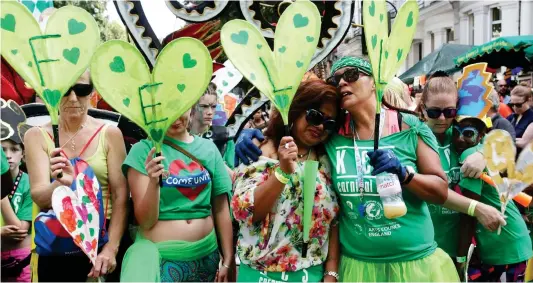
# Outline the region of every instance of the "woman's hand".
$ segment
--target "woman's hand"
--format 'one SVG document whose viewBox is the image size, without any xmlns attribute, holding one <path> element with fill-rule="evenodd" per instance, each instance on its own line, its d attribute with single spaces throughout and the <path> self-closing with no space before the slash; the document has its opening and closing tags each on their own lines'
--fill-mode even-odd
<svg viewBox="0 0 533 283">
<path fill-rule="evenodd" d="M 75 179 L 74 173 L 75 175 L 74 169 L 72 165 L 66 156 L 61 148 L 55 148 L 51 153 L 50 164 L 50 168 L 52 178 L 55 179 L 63 185 L 70 187 Z M 62 177 L 58 179 L 58 175 L 61 173 Z"/>
<path fill-rule="evenodd" d="M 397 175 L 400 181 L 401 182 L 405 180 L 407 176 L 407 172 L 406 167 L 402 165 L 399 159 L 395 156 L 394 152 L 390 150 L 378 149 L 379 150 L 367 152 L 367 154 L 370 159 L 370 165 L 372 165 L 374 169 L 371 174 L 375 176 L 381 173 L 385 172 Z"/>
<path fill-rule="evenodd" d="M 482 153 L 478 152 L 477 152 L 468 156 L 465 160 L 460 170 L 462 174 L 466 177 L 471 178 L 479 178 L 485 168 L 487 164 L 484 157 Z"/>
<path fill-rule="evenodd" d="M 159 181 L 159 177 L 163 174 L 164 170 L 164 165 L 160 162 L 166 158 L 162 156 L 160 156 L 153 158 L 153 154 L 154 155 L 156 150 L 154 146 L 149 152 L 145 162 L 145 169 L 147 173 L 147 176 L 151 178 L 153 180 L 157 180 L 158 183 Z"/>
<path fill-rule="evenodd" d="M 222 266 L 217 272 L 215 279 L 215 282 L 228 282 L 228 278 L 229 268 Z"/>
<path fill-rule="evenodd" d="M 286 136 L 281 139 L 280 144 L 278 148 L 278 153 L 277 153 L 280 164 L 280 169 L 284 172 L 288 174 L 292 174 L 295 170 L 297 166 L 297 157 L 298 149 L 292 137 Z"/>
<path fill-rule="evenodd" d="M 20 241 L 24 240 L 27 236 L 28 235 L 28 231 L 19 229 L 20 228 L 15 225 L 7 225 L 1 227 L 1 237 L 4 238 L 8 238 L 16 241 Z"/>
<path fill-rule="evenodd" d="M 97 278 L 104 275 L 108 274 L 114 271 L 117 265 L 116 258 L 116 251 L 106 245 L 98 255 L 96 259 L 95 264 L 88 275 L 88 277 Z"/>
<path fill-rule="evenodd" d="M 476 206 L 474 214 L 480 224 L 481 224 L 487 229 L 493 232 L 497 230 L 501 226 L 505 226 L 506 222 L 500 211 L 491 206 L 479 202 Z"/>
</svg>

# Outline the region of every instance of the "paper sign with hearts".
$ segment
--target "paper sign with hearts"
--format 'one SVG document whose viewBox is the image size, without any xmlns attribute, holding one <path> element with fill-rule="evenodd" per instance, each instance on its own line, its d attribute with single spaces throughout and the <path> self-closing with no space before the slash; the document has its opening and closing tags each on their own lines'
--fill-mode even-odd
<svg viewBox="0 0 533 283">
<path fill-rule="evenodd" d="M 511 136 L 507 131 L 499 130 L 493 130 L 485 137 L 484 146 L 484 155 L 487 163 L 487 167 L 490 176 L 496 185 L 502 204 L 502 214 L 508 202 L 533 183 L 533 142 L 527 145 L 520 154 L 518 159 L 515 164 L 516 149 Z M 501 173 L 506 173 L 506 177 L 502 177 Z"/>
<path fill-rule="evenodd" d="M 97 255 L 98 245 L 98 239 L 100 231 L 99 203 L 92 201 L 83 188 L 85 174 L 81 173 L 76 178 L 76 189 L 74 192 L 71 188 L 64 186 L 57 187 L 52 194 L 52 207 L 57 216 L 58 220 L 65 229 L 72 237 L 75 243 L 89 258 L 94 266 Z M 92 187 L 94 195 L 98 194 L 99 188 L 99 184 L 95 176 L 92 181 Z"/>
<path fill-rule="evenodd" d="M 134 46 L 124 41 L 115 40 L 107 42 L 101 45 L 94 54 L 91 64 L 91 71 L 93 82 L 99 93 L 108 104 L 141 127 L 154 142 L 158 153 L 168 128 L 199 99 L 209 84 L 212 73 L 212 60 L 208 50 L 201 41 L 185 37 L 173 41 L 166 46 L 158 56 L 152 74 L 142 54 Z"/>
<path fill-rule="evenodd" d="M 82 73 L 86 70 L 94 51 L 100 42 L 99 29 L 93 17 L 83 9 L 72 6 L 66 6 L 59 9 L 49 18 L 44 34 L 42 33 L 39 24 L 25 6 L 15 1 L 2 1 L 0 35 L 1 39 L 1 54 L 9 63 L 36 92 L 42 99 L 47 107 L 53 124 L 57 124 L 59 103 L 62 96 L 76 81 Z"/>
<path fill-rule="evenodd" d="M 370 60 L 376 84 L 376 93 L 378 97 L 377 107 L 381 108 L 381 103 L 384 87 L 392 78 L 408 55 L 416 29 L 419 15 L 419 10 L 417 1 L 409 0 L 404 3 L 399 10 L 392 27 L 390 36 L 388 36 L 388 11 L 386 7 L 386 1 L 382 0 L 363 0 L 363 19 L 366 44 L 368 48 Z"/>
<path fill-rule="evenodd" d="M 288 125 L 288 114 L 292 100 L 316 50 L 320 33 L 321 18 L 317 8 L 314 4 L 306 0 L 293 2 L 283 13 L 277 25 L 274 40 L 274 51 L 272 51 L 259 30 L 251 23 L 241 20 L 233 20 L 225 24 L 221 31 L 221 41 L 226 54 L 236 68 L 254 85 L 271 100 L 282 116 L 284 123 Z"/>
</svg>

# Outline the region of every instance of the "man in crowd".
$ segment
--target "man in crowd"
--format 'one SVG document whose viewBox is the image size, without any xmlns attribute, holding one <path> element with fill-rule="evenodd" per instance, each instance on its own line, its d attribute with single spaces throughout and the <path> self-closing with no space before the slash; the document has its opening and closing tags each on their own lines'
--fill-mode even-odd
<svg viewBox="0 0 533 283">
<path fill-rule="evenodd" d="M 515 142 L 516 136 L 515 130 L 512 124 L 499 113 L 499 108 L 504 104 L 500 104 L 500 100 L 498 92 L 493 89 L 489 97 L 492 102 L 492 105 L 487 114 L 491 118 L 492 124 L 492 129 L 499 129 L 504 130 L 510 133 Z"/>
</svg>

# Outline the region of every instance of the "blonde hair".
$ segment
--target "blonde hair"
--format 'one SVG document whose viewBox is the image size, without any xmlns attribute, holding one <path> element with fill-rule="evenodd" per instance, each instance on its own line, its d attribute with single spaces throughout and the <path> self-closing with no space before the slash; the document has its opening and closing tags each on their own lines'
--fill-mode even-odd
<svg viewBox="0 0 533 283">
<path fill-rule="evenodd" d="M 531 99 L 532 93 L 531 89 L 525 86 L 519 85 L 515 87 L 514 87 L 512 91 L 511 90 L 511 95 L 513 95 L 524 98 L 527 101 Z"/>
<path fill-rule="evenodd" d="M 399 78 L 395 77 L 386 85 L 384 92 L 384 100 L 385 100 L 391 105 L 397 108 L 406 108 L 408 107 L 407 103 L 403 100 L 404 92 L 404 84 Z"/>
</svg>

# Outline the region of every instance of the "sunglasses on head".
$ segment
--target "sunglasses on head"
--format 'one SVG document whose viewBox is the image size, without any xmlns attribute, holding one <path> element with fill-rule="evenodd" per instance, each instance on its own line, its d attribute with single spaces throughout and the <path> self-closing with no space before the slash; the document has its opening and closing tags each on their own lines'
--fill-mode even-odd
<svg viewBox="0 0 533 283">
<path fill-rule="evenodd" d="M 457 114 L 457 109 L 455 108 L 443 108 L 445 109 L 437 108 L 429 108 L 425 106 L 428 118 L 435 119 L 437 119 L 443 114 L 445 118 L 455 118 Z"/>
<path fill-rule="evenodd" d="M 464 136 L 462 137 L 466 140 L 470 140 L 471 142 L 475 142 L 477 139 L 479 135 L 479 132 L 475 127 L 469 126 L 462 128 L 456 125 L 454 128 L 453 134 L 459 136 Z"/>
<path fill-rule="evenodd" d="M 334 120 L 325 118 L 322 112 L 319 111 L 314 109 L 308 109 L 306 113 L 306 120 L 310 125 L 315 126 L 323 125 L 324 130 L 329 133 L 332 133 L 336 131 L 336 121 Z"/>
<path fill-rule="evenodd" d="M 66 96 L 70 95 L 71 91 L 74 91 L 75 95 L 79 97 L 85 97 L 92 93 L 93 89 L 93 86 L 90 84 L 76 84 L 69 88 L 69 90 L 65 93 L 65 97 Z"/>
<path fill-rule="evenodd" d="M 359 69 L 354 67 L 352 68 L 348 68 L 344 73 L 332 76 L 327 79 L 326 82 L 327 83 L 335 87 L 338 87 L 341 79 L 348 83 L 352 83 L 357 81 L 360 75 Z"/>
<path fill-rule="evenodd" d="M 519 108 L 520 108 L 527 102 L 523 101 L 525 102 L 517 103 L 509 103 L 508 106 L 512 108 L 514 107 Z"/>
</svg>

